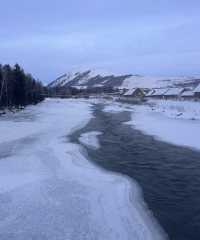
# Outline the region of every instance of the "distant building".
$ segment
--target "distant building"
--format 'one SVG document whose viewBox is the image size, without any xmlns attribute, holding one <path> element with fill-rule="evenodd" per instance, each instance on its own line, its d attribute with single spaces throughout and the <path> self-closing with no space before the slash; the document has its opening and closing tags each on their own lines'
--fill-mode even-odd
<svg viewBox="0 0 200 240">
<path fill-rule="evenodd" d="M 145 91 L 144 93 L 143 89 L 139 88 L 133 88 L 135 89 L 131 89 L 124 93 L 124 97 L 139 98 L 143 98 L 145 95 Z"/>
<path fill-rule="evenodd" d="M 148 91 L 145 95 L 145 97 L 151 97 L 152 95 L 155 91 L 156 90 L 152 89 Z"/>
<path fill-rule="evenodd" d="M 165 93 L 164 94 L 164 99 L 178 99 L 180 98 L 182 93 L 184 92 L 184 88 L 169 88 L 167 92 Z"/>
<path fill-rule="evenodd" d="M 194 90 L 194 97 L 200 99 L 200 83 Z"/>
<path fill-rule="evenodd" d="M 144 91 L 145 96 L 151 92 L 152 92 L 152 89 L 148 88 L 142 88 L 143 93 Z"/>
<path fill-rule="evenodd" d="M 184 90 L 181 94 L 181 99 L 189 100 L 193 100 L 194 98 L 194 91 L 192 90 Z"/>
<path fill-rule="evenodd" d="M 162 88 L 158 89 L 153 89 L 152 92 L 145 96 L 157 99 L 164 99 L 164 94 L 168 92 L 166 91 L 170 90 L 165 88 Z"/>
</svg>

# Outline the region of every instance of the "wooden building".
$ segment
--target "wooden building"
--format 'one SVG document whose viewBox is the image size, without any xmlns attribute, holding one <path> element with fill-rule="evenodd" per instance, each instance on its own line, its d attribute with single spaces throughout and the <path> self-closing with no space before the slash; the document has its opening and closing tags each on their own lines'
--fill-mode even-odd
<svg viewBox="0 0 200 240">
<path fill-rule="evenodd" d="M 143 89 L 139 88 L 133 88 L 135 89 L 131 89 L 126 92 L 125 93 L 123 96 L 129 98 L 143 98 L 145 95 L 145 91 L 144 93 Z"/>
</svg>

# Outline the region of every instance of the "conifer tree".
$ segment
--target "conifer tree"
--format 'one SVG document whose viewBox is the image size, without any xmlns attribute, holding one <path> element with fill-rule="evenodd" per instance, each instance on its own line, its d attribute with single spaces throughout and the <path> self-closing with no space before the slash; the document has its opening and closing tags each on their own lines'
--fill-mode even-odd
<svg viewBox="0 0 200 240">
<path fill-rule="evenodd" d="M 43 95 L 44 89 L 44 88 L 41 82 L 35 80 L 30 74 L 26 74 L 22 68 L 17 64 L 16 64 L 13 69 L 10 65 L 0 65 L 0 107 L 24 106 L 28 104 L 35 104 L 44 99 Z"/>
</svg>

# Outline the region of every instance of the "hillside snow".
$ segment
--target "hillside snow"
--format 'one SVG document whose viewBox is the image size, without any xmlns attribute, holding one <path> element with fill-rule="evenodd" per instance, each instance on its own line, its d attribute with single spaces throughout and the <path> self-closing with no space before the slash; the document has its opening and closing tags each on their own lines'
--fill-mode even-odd
<svg viewBox="0 0 200 240">
<path fill-rule="evenodd" d="M 170 77 L 146 76 L 127 74 L 118 75 L 111 73 L 107 71 L 91 70 L 85 71 L 79 71 L 65 74 L 55 80 L 48 85 L 50 87 L 74 87 L 80 89 L 100 87 L 109 87 L 130 89 L 139 87 L 142 88 L 154 88 L 177 87 L 196 87 L 200 81 L 200 77 Z"/>
</svg>

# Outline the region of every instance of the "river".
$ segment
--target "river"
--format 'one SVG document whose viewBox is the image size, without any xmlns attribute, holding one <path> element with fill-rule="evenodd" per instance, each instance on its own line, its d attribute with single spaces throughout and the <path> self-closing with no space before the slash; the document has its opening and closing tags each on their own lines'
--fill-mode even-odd
<svg viewBox="0 0 200 240">
<path fill-rule="evenodd" d="M 93 108 L 94 117 L 87 126 L 82 129 L 75 132 L 71 136 L 72 141 L 78 143 L 80 135 L 87 132 L 94 131 L 102 132 L 102 135 L 98 136 L 101 148 L 95 150 L 91 148 L 87 147 L 87 151 L 89 159 L 99 166 L 108 170 L 121 173 L 130 177 L 138 182 L 143 192 L 143 196 L 145 201 L 155 217 L 169 237 L 169 239 L 176 240 L 200 240 L 200 159 L 200 152 L 183 147 L 177 146 L 157 140 L 150 136 L 146 135 L 139 131 L 123 123 L 131 120 L 130 112 L 110 113 L 103 111 L 104 105 L 100 104 L 95 104 Z"/>
</svg>

